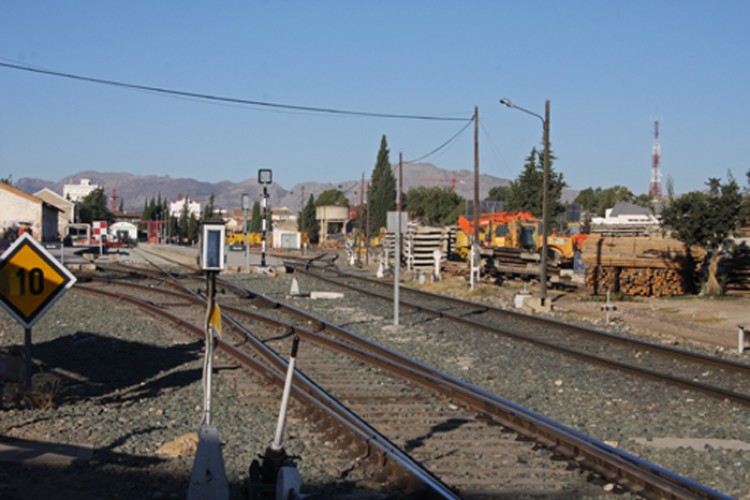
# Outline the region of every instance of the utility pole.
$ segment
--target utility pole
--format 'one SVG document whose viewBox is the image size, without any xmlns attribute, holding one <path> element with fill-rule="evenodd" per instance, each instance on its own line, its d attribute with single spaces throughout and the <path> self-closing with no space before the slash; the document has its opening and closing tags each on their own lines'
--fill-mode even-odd
<svg viewBox="0 0 750 500">
<path fill-rule="evenodd" d="M 470 271 L 470 285 L 473 290 L 475 281 L 479 281 L 480 256 L 479 247 L 479 216 L 480 212 L 479 191 L 479 154 L 478 131 L 478 106 L 475 106 L 474 115 L 474 192 L 473 215 L 473 241 L 471 246 Z"/>
<path fill-rule="evenodd" d="M 396 209 L 397 218 L 396 229 L 394 237 L 394 322 L 394 326 L 399 326 L 400 286 L 400 272 L 401 242 L 401 214 L 402 206 L 401 201 L 402 179 L 403 164 L 402 153 L 399 153 L 399 169 L 398 184 L 396 194 Z"/>
<path fill-rule="evenodd" d="M 550 112 L 550 101 L 546 99 L 545 106 L 545 115 L 544 117 L 526 109 L 516 105 L 506 98 L 502 98 L 499 102 L 503 105 L 510 108 L 514 108 L 527 114 L 534 116 L 542 121 L 543 127 L 543 141 L 544 145 L 543 162 L 543 185 L 542 228 L 542 249 L 540 271 L 540 304 L 543 308 L 547 306 L 547 262 L 549 215 L 548 201 L 550 166 L 549 162 L 550 152 L 549 126 Z"/>
<path fill-rule="evenodd" d="M 479 228 L 478 230 L 479 222 L 479 154 L 478 131 L 478 107 L 475 105 L 474 116 L 474 203 L 473 210 L 474 232 L 474 240 L 478 245 Z"/>
<path fill-rule="evenodd" d="M 545 106 L 545 117 L 543 121 L 544 132 L 543 137 L 544 146 L 543 173 L 543 225 L 541 267 L 541 288 L 540 303 L 542 307 L 547 307 L 547 271 L 548 249 L 549 208 L 548 202 L 549 194 L 549 162 L 550 150 L 549 130 L 550 108 L 550 101 L 546 99 Z"/>
<path fill-rule="evenodd" d="M 362 174 L 360 190 L 360 201 L 357 215 L 358 221 L 359 219 L 358 228 L 359 236 L 357 244 L 357 263 L 358 267 L 361 267 L 361 256 L 364 240 L 363 228 L 364 206 L 364 171 Z"/>
</svg>

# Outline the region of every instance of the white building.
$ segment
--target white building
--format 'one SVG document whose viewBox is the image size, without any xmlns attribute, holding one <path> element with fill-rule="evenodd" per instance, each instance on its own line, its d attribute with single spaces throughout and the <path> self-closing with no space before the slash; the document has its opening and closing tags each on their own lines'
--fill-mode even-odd
<svg viewBox="0 0 750 500">
<path fill-rule="evenodd" d="M 86 178 L 82 178 L 79 184 L 65 184 L 63 187 L 63 198 L 68 199 L 73 202 L 76 202 L 84 198 L 93 191 L 102 187 L 91 183 L 90 179 Z"/>
<path fill-rule="evenodd" d="M 605 217 L 594 217 L 591 221 L 591 232 L 595 234 L 605 234 L 632 235 L 636 236 L 654 234 L 660 232 L 660 222 L 650 209 L 626 202 L 621 201 L 616 203 L 614 207 L 605 211 Z"/>
<path fill-rule="evenodd" d="M 187 201 L 188 214 L 188 218 L 192 213 L 196 218 L 200 218 L 202 214 L 201 212 L 202 208 L 200 203 L 193 201 L 188 198 L 181 198 L 174 202 L 170 202 L 169 207 L 169 214 L 174 217 L 179 218 L 181 215 Z"/>
<path fill-rule="evenodd" d="M 136 225 L 130 222 L 120 221 L 122 222 L 117 222 L 111 225 L 108 232 L 113 239 L 121 241 L 128 239 L 131 241 L 138 241 L 138 229 Z"/>
</svg>

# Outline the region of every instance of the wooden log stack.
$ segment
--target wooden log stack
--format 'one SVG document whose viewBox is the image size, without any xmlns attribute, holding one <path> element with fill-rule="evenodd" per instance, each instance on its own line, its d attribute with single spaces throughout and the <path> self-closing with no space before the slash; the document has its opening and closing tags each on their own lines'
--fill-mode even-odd
<svg viewBox="0 0 750 500">
<path fill-rule="evenodd" d="M 637 296 L 655 296 L 680 295 L 686 293 L 682 273 L 689 261 L 687 251 L 682 243 L 670 238 L 634 237 L 590 237 L 582 245 L 582 259 L 586 267 L 585 284 L 588 293 L 595 295 L 618 291 L 626 295 Z M 695 266 L 701 264 L 706 253 L 698 247 L 689 249 Z"/>
</svg>

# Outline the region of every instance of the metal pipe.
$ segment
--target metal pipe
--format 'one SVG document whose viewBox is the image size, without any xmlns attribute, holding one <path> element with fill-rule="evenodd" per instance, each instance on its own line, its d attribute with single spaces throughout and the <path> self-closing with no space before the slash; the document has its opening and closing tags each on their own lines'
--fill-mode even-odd
<svg viewBox="0 0 750 500">
<path fill-rule="evenodd" d="M 282 438 L 286 420 L 288 404 L 290 397 L 298 348 L 300 339 L 297 335 L 293 340 L 292 350 L 287 369 L 285 384 L 283 390 L 282 399 L 275 436 L 271 448 L 276 451 L 283 449 Z"/>
</svg>

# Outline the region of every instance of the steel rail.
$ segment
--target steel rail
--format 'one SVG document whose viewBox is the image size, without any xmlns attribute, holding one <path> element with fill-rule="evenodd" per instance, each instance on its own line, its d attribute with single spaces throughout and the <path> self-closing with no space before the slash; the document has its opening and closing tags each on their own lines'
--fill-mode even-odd
<svg viewBox="0 0 750 500">
<path fill-rule="evenodd" d="M 389 469 L 390 474 L 399 476 L 401 485 L 409 491 L 422 495 L 426 498 L 440 498 L 455 499 L 459 498 L 452 490 L 389 440 L 329 395 L 302 373 L 295 371 L 295 381 L 292 390 L 294 397 L 307 406 L 313 406 L 311 412 L 324 413 L 334 421 L 333 425 L 339 427 L 342 432 L 348 432 L 362 443 L 361 448 L 365 448 L 364 456 L 376 461 L 379 466 Z M 267 346 L 230 316 L 222 311 L 222 319 L 242 333 L 252 344 L 256 352 L 268 365 L 259 362 L 246 352 L 219 338 L 216 339 L 216 346 L 249 369 L 260 374 L 280 387 L 284 386 L 286 369 L 288 362 Z M 161 307 L 134 297 L 91 288 L 79 283 L 75 289 L 89 293 L 103 295 L 112 299 L 129 303 L 170 321 L 201 338 L 205 338 L 203 329 L 185 320 L 166 311 Z M 149 288 L 150 291 L 161 292 L 166 291 Z"/>
<path fill-rule="evenodd" d="M 311 315 L 302 310 L 260 294 L 254 294 L 266 301 L 274 303 L 275 307 L 319 324 L 322 328 L 346 333 L 347 340 L 356 339 L 361 345 L 366 345 L 369 353 L 357 356 L 373 364 L 375 355 L 378 366 L 407 377 L 415 382 L 459 400 L 477 410 L 493 416 L 502 424 L 522 434 L 532 438 L 551 449 L 619 483 L 635 492 L 648 498 L 729 498 L 716 491 L 610 446 L 507 400 L 445 373 L 403 356 L 382 346 L 373 343 L 341 327 Z M 345 349 L 354 355 L 358 351 L 341 343 L 325 340 L 317 334 L 289 325 L 285 325 L 292 333 Z M 265 319 L 270 322 L 277 322 L 269 317 Z"/>
<path fill-rule="evenodd" d="M 647 349 L 664 352 L 670 355 L 719 367 L 723 369 L 727 369 L 750 375 L 750 364 L 740 362 L 676 348 L 671 346 L 620 335 L 615 335 L 605 331 L 567 323 L 555 319 L 532 315 L 479 303 L 457 297 L 451 297 L 413 288 L 407 287 L 408 291 L 417 295 L 422 295 L 437 300 L 444 300 L 485 309 L 494 314 L 508 316 L 532 323 L 536 323 L 542 326 L 552 326 L 561 330 L 567 330 L 577 334 L 582 334 L 599 338 L 604 337 L 611 341 L 627 345 L 633 345 Z M 370 278 L 358 276 L 338 270 L 339 274 L 363 280 L 383 286 L 383 282 Z"/>
<path fill-rule="evenodd" d="M 249 296 L 263 300 L 276 309 L 282 309 L 300 318 L 317 323 L 319 328 L 344 333 L 348 340 L 356 339 L 370 351 L 378 351 L 377 358 L 384 358 L 377 365 L 406 377 L 415 382 L 460 400 L 471 407 L 494 417 L 502 424 L 591 469 L 635 492 L 648 498 L 728 498 L 720 493 L 585 435 L 484 390 L 370 342 L 343 328 L 311 315 L 305 311 L 269 297 L 249 290 L 237 284 L 221 280 L 225 286 L 232 289 L 240 296 Z M 332 344 L 316 334 L 287 324 L 282 324 L 294 334 Z M 261 320 L 280 325 L 276 320 L 252 313 L 242 312 Z M 366 361 L 373 363 L 372 354 L 368 352 Z M 356 351 L 344 344 L 336 343 L 352 352 Z"/>
<path fill-rule="evenodd" d="M 223 305 L 223 317 L 233 326 L 244 332 L 257 348 L 269 351 L 277 384 L 283 383 L 284 360 L 236 322 L 228 313 L 240 313 L 274 326 L 288 328 L 290 333 L 322 345 L 336 349 L 409 379 L 425 387 L 461 401 L 475 409 L 493 417 L 501 424 L 535 440 L 552 450 L 573 459 L 582 466 L 589 468 L 647 498 L 723 498 L 720 493 L 628 454 L 479 388 L 370 342 L 338 326 L 312 316 L 301 310 L 296 310 L 295 315 L 311 318 L 328 330 L 347 332 L 349 337 L 356 338 L 369 348 L 385 355 L 369 352 L 304 329 L 298 328 L 258 314 Z M 127 300 L 170 319 L 172 315 L 151 304 L 135 298 L 123 296 L 121 300 Z M 235 357 L 248 355 L 223 341 L 218 347 Z M 365 424 L 366 431 L 357 428 L 352 431 L 371 439 L 376 431 Z M 333 401 L 337 414 L 349 411 L 326 394 L 324 398 Z M 170 294 L 189 298 L 190 292 L 183 295 L 165 290 Z M 314 383 L 301 375 L 303 381 L 315 387 Z M 396 449 L 388 449 L 385 453 L 396 454 Z M 177 317 L 178 323 L 182 326 L 186 323 Z M 103 291 L 116 299 L 120 296 Z M 144 288 L 158 292 L 162 289 Z M 202 336 L 202 329 L 195 333 Z M 128 286 L 139 286 L 128 282 Z"/>
<path fill-rule="evenodd" d="M 456 297 L 448 296 L 404 286 L 403 288 L 410 293 L 448 302 L 460 304 L 502 316 L 506 316 L 545 327 L 552 326 L 557 329 L 570 331 L 576 334 L 583 334 L 593 337 L 600 338 L 604 337 L 611 341 L 629 345 L 633 345 L 650 350 L 664 352 L 676 357 L 692 360 L 697 360 L 706 364 L 732 370 L 750 375 L 750 364 L 725 359 L 685 350 L 666 345 L 635 338 L 616 335 L 605 331 L 564 322 L 556 319 L 526 314 L 518 311 L 509 310 Z M 392 286 L 392 281 L 383 281 L 353 274 L 327 268 L 314 268 L 326 272 L 334 272 L 338 275 L 364 281 L 381 287 Z M 300 269 L 299 264 L 293 264 L 294 269 L 311 276 L 325 280 L 325 278 L 308 270 Z M 374 294 L 384 298 L 389 296 Z"/>
<path fill-rule="evenodd" d="M 667 382 L 680 387 L 696 390 L 715 398 L 728 399 L 750 407 L 750 395 L 736 392 L 696 381 L 626 364 L 572 349 L 539 339 L 533 339 L 521 334 L 473 320 L 467 316 L 463 316 L 433 309 L 401 299 L 399 303 L 413 308 L 418 311 L 476 328 L 537 345 L 559 352 L 635 375 L 662 382 Z M 353 285 L 298 269 L 298 271 L 330 283 L 378 298 L 392 301 L 392 297 L 369 290 L 364 290 Z M 577 331 L 575 325 L 549 321 L 546 326 L 561 324 L 568 330 Z M 468 303 L 477 307 L 479 312 L 490 310 L 490 306 L 469 302 Z M 539 322 L 538 318 L 517 313 L 519 318 Z M 451 298 L 439 295 L 435 297 L 450 302 Z M 701 358 L 697 357 L 692 360 Z"/>
</svg>

